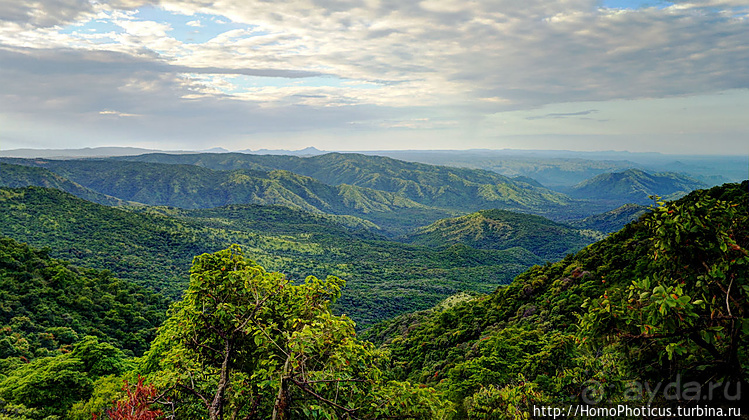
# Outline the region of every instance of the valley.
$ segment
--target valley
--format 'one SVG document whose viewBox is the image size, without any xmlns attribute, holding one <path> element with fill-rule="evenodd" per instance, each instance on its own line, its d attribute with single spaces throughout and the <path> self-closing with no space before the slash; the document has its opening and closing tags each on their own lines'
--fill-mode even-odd
<svg viewBox="0 0 749 420">
<path fill-rule="evenodd" d="M 258 359 L 237 352 L 237 363 L 269 363 L 267 384 L 276 384 L 278 349 L 314 348 L 356 364 L 376 354 L 366 365 L 386 372 L 389 383 L 370 370 L 312 368 L 321 379 L 349 375 L 368 384 L 369 394 L 350 389 L 351 404 L 382 404 L 378 415 L 407 415 L 386 403 L 411 394 L 412 408 L 428 419 L 441 413 L 452 418 L 476 418 L 481 413 L 527 412 L 533 404 L 575 403 L 586 389 L 580 384 L 634 374 L 646 379 L 666 374 L 647 349 L 627 340 L 640 329 L 627 304 L 652 317 L 649 326 L 674 339 L 649 339 L 646 345 L 666 349 L 671 360 L 676 345 L 690 347 L 695 365 L 732 372 L 744 335 L 735 345 L 716 335 L 717 328 L 731 328 L 722 321 L 708 322 L 702 333 L 708 346 L 680 334 L 682 328 L 699 328 L 690 319 L 706 321 L 706 299 L 726 292 L 725 279 L 745 283 L 741 265 L 746 263 L 747 183 L 712 187 L 687 175 L 631 169 L 595 175 L 574 185 L 551 190 L 526 175 L 511 178 L 485 170 L 426 165 L 361 154 L 320 154 L 310 157 L 224 153 L 154 154 L 88 159 L 0 158 L 0 275 L 2 319 L 0 401 L 32 419 L 54 415 L 81 418 L 100 411 L 118 393 L 113 385 L 137 372 L 161 390 L 197 375 L 204 390 L 210 389 L 215 368 L 182 364 L 213 360 L 179 337 L 180 326 L 198 322 L 183 312 L 197 298 L 204 276 L 229 279 L 232 273 L 255 273 L 262 289 L 266 281 L 276 282 L 256 307 L 276 308 L 252 322 Z M 625 292 L 647 290 L 652 281 L 669 288 L 677 313 L 664 315 L 654 306 L 658 295 L 627 301 Z M 46 403 L 41 384 L 74 364 L 65 374 L 75 392 L 55 406 Z M 620 374 L 611 360 L 594 358 L 583 339 L 622 360 L 621 344 L 635 351 Z M 303 389 L 314 386 L 319 397 L 332 391 L 311 381 L 293 394 L 300 410 L 312 403 Z M 183 410 L 199 409 L 190 394 L 174 390 Z M 233 261 L 230 271 L 199 271 L 219 261 Z M 107 368 L 87 364 L 91 354 L 107 354 Z M 246 316 L 222 305 L 209 313 Z M 310 330 L 326 342 L 298 341 Z M 276 318 L 292 307 L 302 311 L 285 321 Z M 316 303 L 317 295 L 332 300 L 295 307 L 296 298 Z M 660 195 L 669 202 L 647 207 L 651 195 Z M 248 391 L 268 408 L 264 390 Z M 241 296 L 243 281 L 225 299 Z M 238 380 L 245 374 L 239 364 L 231 370 Z M 667 252 L 678 264 L 652 256 Z M 677 372 L 701 379 L 685 365 Z M 700 249 L 704 259 L 694 261 L 692 246 Z M 703 274 L 704 264 L 723 275 Z M 729 298 L 741 303 L 743 288 Z M 673 327 L 671 315 L 688 324 Z M 744 318 L 744 305 L 730 308 Z M 687 279 L 685 284 L 672 286 L 673 278 Z M 728 380 L 745 380 L 727 372 Z M 617 402 L 616 392 L 603 396 Z"/>
</svg>

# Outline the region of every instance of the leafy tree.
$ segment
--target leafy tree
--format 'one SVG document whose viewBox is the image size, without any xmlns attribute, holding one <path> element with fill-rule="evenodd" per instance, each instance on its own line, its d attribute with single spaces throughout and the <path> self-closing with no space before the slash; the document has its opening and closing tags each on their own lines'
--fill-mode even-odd
<svg viewBox="0 0 749 420">
<path fill-rule="evenodd" d="M 199 255 L 193 262 L 190 284 L 183 301 L 175 305 L 145 359 L 142 368 L 154 385 L 165 391 L 164 396 L 172 401 L 175 418 L 193 418 L 207 416 L 211 419 L 234 418 L 368 418 L 389 417 L 431 418 L 445 412 L 445 405 L 430 388 L 416 388 L 407 383 L 386 381 L 382 369 L 387 361 L 386 356 L 371 344 L 356 339 L 353 322 L 346 316 L 333 316 L 329 309 L 330 303 L 339 297 L 343 281 L 332 276 L 323 281 L 311 276 L 302 284 L 294 284 L 278 273 L 268 273 L 260 266 L 244 258 L 237 245 L 216 253 Z"/>
<path fill-rule="evenodd" d="M 124 397 L 126 393 L 123 389 L 123 377 L 114 375 L 109 375 L 98 378 L 93 385 L 93 392 L 88 400 L 82 400 L 73 405 L 66 416 L 71 420 L 91 420 L 94 416 L 98 417 L 105 413 L 106 410 L 112 407 L 113 401 L 118 401 Z"/>
<path fill-rule="evenodd" d="M 100 343 L 96 337 L 88 336 L 75 345 L 72 352 L 54 357 L 38 358 L 11 371 L 9 375 L 0 381 L 0 398 L 10 403 L 24 406 L 32 410 L 31 418 L 44 418 L 51 415 L 58 416 L 65 415 L 76 402 L 88 399 L 92 393 L 94 381 L 102 376 L 120 374 L 133 367 L 124 361 L 124 356 L 121 351 L 107 343 Z"/>
<path fill-rule="evenodd" d="M 631 371 L 641 377 L 662 379 L 680 374 L 683 382 L 695 380 L 703 384 L 713 381 L 725 381 L 735 384 L 744 380 L 749 361 L 746 357 L 749 340 L 749 322 L 747 318 L 749 291 L 749 259 L 747 229 L 749 218 L 746 201 L 737 200 L 731 203 L 701 192 L 690 195 L 690 200 L 668 203 L 662 203 L 644 218 L 643 223 L 651 231 L 650 275 L 634 279 L 627 288 L 607 290 L 598 298 L 587 302 L 588 311 L 581 320 L 581 336 L 588 339 L 591 346 L 609 345 L 621 347 L 621 360 L 629 362 Z"/>
</svg>

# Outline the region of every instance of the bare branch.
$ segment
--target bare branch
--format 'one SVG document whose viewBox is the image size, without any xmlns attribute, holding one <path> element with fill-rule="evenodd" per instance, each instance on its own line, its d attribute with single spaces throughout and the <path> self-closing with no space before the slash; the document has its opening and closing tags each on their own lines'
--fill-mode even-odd
<svg viewBox="0 0 749 420">
<path fill-rule="evenodd" d="M 732 316 L 731 310 L 729 302 L 730 291 L 733 283 L 733 276 L 731 276 L 731 280 L 729 284 L 728 289 L 726 293 L 726 297 L 725 302 L 726 302 L 726 306 L 729 316 Z"/>
</svg>

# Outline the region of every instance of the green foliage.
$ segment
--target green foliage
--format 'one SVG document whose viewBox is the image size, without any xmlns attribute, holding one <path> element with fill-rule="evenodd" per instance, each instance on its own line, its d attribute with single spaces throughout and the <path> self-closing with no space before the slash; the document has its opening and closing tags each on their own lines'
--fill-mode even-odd
<svg viewBox="0 0 749 420">
<path fill-rule="evenodd" d="M 72 406 L 66 416 L 72 420 L 91 420 L 94 415 L 101 417 L 105 410 L 111 407 L 113 401 L 119 400 L 125 396 L 123 389 L 123 377 L 112 375 L 100 376 L 93 384 L 93 390 L 89 398 L 80 400 Z"/>
<path fill-rule="evenodd" d="M 748 236 L 749 217 L 746 200 L 724 201 L 705 192 L 698 192 L 680 202 L 662 203 L 641 221 L 651 231 L 653 273 L 634 279 L 625 290 L 607 292 L 587 304 L 588 311 L 581 321 L 582 335 L 589 338 L 588 344 L 620 345 L 625 348 L 628 362 L 641 375 L 652 377 L 670 377 L 677 371 L 688 382 L 693 379 L 703 381 L 714 380 L 743 381 L 747 362 L 744 357 L 749 339 L 746 302 L 749 296 L 749 283 L 746 274 L 749 267 Z"/>
<path fill-rule="evenodd" d="M 86 335 L 94 335 L 103 340 L 109 341 L 133 354 L 142 354 L 154 336 L 156 328 L 164 318 L 164 312 L 167 307 L 166 300 L 142 288 L 115 278 L 109 272 L 78 268 L 48 257 L 49 250 L 37 250 L 8 238 L 0 236 L 0 359 L 10 357 L 28 359 L 56 354 L 58 350 L 69 351 L 70 346 Z"/>
<path fill-rule="evenodd" d="M 730 185 L 693 193 L 679 201 L 659 206 L 641 220 L 559 262 L 529 269 L 489 296 L 478 297 L 450 308 L 399 318 L 374 327 L 366 334 L 390 349 L 394 361 L 394 377 L 428 384 L 448 393 L 457 410 L 457 418 L 481 418 L 497 406 L 502 419 L 508 413 L 528 413 L 521 402 L 543 404 L 648 402 L 645 395 L 627 395 L 627 384 L 632 380 L 650 384 L 674 382 L 705 384 L 726 381 L 745 384 L 747 368 L 746 269 L 749 240 L 749 180 L 741 185 Z"/>
<path fill-rule="evenodd" d="M 518 247 L 528 250 L 544 260 L 557 260 L 594 242 L 594 238 L 584 232 L 539 216 L 494 209 L 481 211 L 456 218 L 440 220 L 428 226 L 419 229 L 403 238 L 404 242 L 437 248 L 446 248 L 458 242 L 477 249 L 506 249 Z"/>
<path fill-rule="evenodd" d="M 294 284 L 278 273 L 269 273 L 256 263 L 244 259 L 239 248 L 234 246 L 226 250 L 196 257 L 193 264 L 190 286 L 182 302 L 176 304 L 141 368 L 158 388 L 169 390 L 168 394 L 177 404 L 174 408 L 175 418 L 192 418 L 206 415 L 212 419 L 224 416 L 274 418 L 345 418 L 353 414 L 358 418 L 380 418 L 390 416 L 404 416 L 414 418 L 432 418 L 446 409 L 431 389 L 418 389 L 406 383 L 385 381 L 382 371 L 386 356 L 368 343 L 357 340 L 351 320 L 345 316 L 333 316 L 328 304 L 340 296 L 341 280 L 332 276 L 323 281 L 311 276 L 302 284 Z"/>
<path fill-rule="evenodd" d="M 98 342 L 97 337 L 87 336 L 73 347 L 72 352 L 52 357 L 38 358 L 11 371 L 0 382 L 0 401 L 17 405 L 23 410 L 30 409 L 25 415 L 31 418 L 40 419 L 50 416 L 64 416 L 76 402 L 88 399 L 92 393 L 95 380 L 106 375 L 118 375 L 133 367 L 124 360 L 123 353 L 109 344 Z"/>
<path fill-rule="evenodd" d="M 347 294 L 337 303 L 336 310 L 349 315 L 361 326 L 409 311 L 429 308 L 449 295 L 463 291 L 490 292 L 541 259 L 524 249 L 497 250 L 478 250 L 459 245 L 442 251 L 388 241 L 368 231 L 346 229 L 328 216 L 275 206 L 235 205 L 214 209 L 187 210 L 161 207 L 142 207 L 126 211 L 121 208 L 109 208 L 84 201 L 58 191 L 31 187 L 24 189 L 0 189 L 0 233 L 37 246 L 48 246 L 52 256 L 68 259 L 79 265 L 109 269 L 119 277 L 134 281 L 175 299 L 179 297 L 186 286 L 190 262 L 193 256 L 225 248 L 232 243 L 241 244 L 263 266 L 284 273 L 291 279 L 303 280 L 305 275 L 335 275 L 348 281 Z"/>
</svg>

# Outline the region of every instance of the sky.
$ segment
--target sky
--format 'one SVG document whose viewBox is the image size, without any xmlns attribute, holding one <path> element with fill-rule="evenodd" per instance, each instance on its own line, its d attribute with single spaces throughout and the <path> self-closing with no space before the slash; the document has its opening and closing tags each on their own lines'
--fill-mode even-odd
<svg viewBox="0 0 749 420">
<path fill-rule="evenodd" d="M 749 155 L 749 0 L 658 1 L 596 0 L 178 0 L 146 1 L 40 0 L 36 1 L 0 0 L 0 150 L 23 148 L 64 148 L 128 146 L 167 150 L 199 150 L 221 147 L 231 150 L 296 149 L 312 146 L 325 150 L 492 149 L 613 150 L 683 154 Z"/>
</svg>

